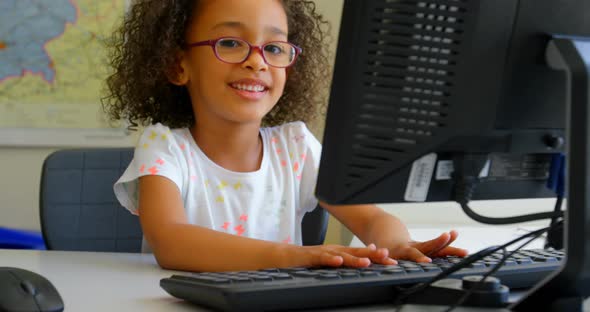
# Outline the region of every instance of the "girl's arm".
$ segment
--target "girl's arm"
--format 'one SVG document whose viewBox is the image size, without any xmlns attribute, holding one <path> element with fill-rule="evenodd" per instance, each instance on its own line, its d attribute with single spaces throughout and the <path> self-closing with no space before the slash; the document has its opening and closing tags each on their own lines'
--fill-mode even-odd
<svg viewBox="0 0 590 312">
<path fill-rule="evenodd" d="M 407 259 L 419 262 L 429 262 L 431 259 L 427 256 L 444 256 L 448 255 L 467 256 L 467 250 L 448 246 L 455 240 L 458 234 L 455 230 L 448 233 L 444 233 L 432 240 L 424 242 L 416 242 L 411 240 L 409 233 L 405 225 L 396 217 L 387 213 L 380 208 L 374 205 L 330 205 L 320 201 L 321 206 L 327 210 L 357 236 L 364 244 L 374 244 L 379 247 L 387 248 L 389 251 L 389 256 L 398 259 Z"/>
<path fill-rule="evenodd" d="M 162 267 L 168 269 L 191 271 L 219 271 L 250 270 L 275 267 L 316 266 L 324 265 L 331 266 L 346 265 L 356 267 L 368 266 L 372 260 L 385 258 L 387 251 L 373 246 L 366 248 L 355 248 L 340 246 L 308 246 L 304 247 L 241 237 L 198 226 L 188 224 L 180 193 L 176 185 L 165 177 L 157 176 L 144 176 L 139 179 L 140 192 L 139 205 L 140 221 L 144 235 L 152 248 L 158 264 Z"/>
</svg>

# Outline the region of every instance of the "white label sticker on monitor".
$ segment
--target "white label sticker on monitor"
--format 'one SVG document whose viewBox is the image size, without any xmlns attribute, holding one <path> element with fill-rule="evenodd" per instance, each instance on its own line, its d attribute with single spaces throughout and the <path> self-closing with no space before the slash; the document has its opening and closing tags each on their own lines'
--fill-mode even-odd
<svg viewBox="0 0 590 312">
<path fill-rule="evenodd" d="M 436 163 L 437 156 L 435 153 L 430 153 L 413 162 L 406 189 L 404 198 L 406 201 L 425 202 Z"/>
<path fill-rule="evenodd" d="M 441 160 L 437 163 L 435 175 L 435 180 L 448 180 L 452 178 L 452 174 L 454 170 L 453 160 Z M 484 178 L 488 176 L 490 169 L 491 161 L 488 159 L 479 174 L 479 178 Z"/>
<path fill-rule="evenodd" d="M 453 161 L 451 160 L 440 160 L 439 162 L 438 160 L 435 176 L 435 180 L 446 180 L 451 179 L 451 175 L 454 170 Z"/>
</svg>

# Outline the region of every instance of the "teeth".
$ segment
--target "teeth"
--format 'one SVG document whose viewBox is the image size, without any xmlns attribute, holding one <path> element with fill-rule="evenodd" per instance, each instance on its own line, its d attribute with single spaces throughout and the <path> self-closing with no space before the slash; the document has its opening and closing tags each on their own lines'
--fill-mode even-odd
<svg viewBox="0 0 590 312">
<path fill-rule="evenodd" d="M 261 85 L 252 85 L 236 84 L 232 84 L 232 87 L 237 89 L 242 90 L 253 92 L 261 92 L 265 90 L 265 87 Z"/>
</svg>

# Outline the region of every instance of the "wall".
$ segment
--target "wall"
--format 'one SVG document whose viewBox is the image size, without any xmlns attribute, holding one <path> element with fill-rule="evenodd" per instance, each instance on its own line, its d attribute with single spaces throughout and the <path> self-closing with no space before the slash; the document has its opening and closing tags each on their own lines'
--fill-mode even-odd
<svg viewBox="0 0 590 312">
<path fill-rule="evenodd" d="M 315 0 L 316 6 L 318 10 L 331 24 L 331 42 L 329 42 L 330 47 L 330 51 L 332 51 L 331 60 L 333 65 L 339 29 L 343 4 L 343 0 Z M 332 217 L 330 217 L 328 228 L 326 236 L 325 242 L 331 244 L 339 244 L 343 242 L 343 238 L 349 240 L 351 239 L 351 234 L 336 220 Z M 319 140 L 321 141 L 323 132 L 323 123 L 316 125 L 311 125 L 310 128 Z M 326 90 L 327 93 L 330 90 Z"/>
<path fill-rule="evenodd" d="M 43 161 L 54 149 L 40 148 L 0 148 L 0 170 L 1 174 L 0 185 L 0 226 L 5 226 L 35 230 L 39 230 L 40 227 L 38 209 L 39 188 L 41 168 Z"/>
</svg>

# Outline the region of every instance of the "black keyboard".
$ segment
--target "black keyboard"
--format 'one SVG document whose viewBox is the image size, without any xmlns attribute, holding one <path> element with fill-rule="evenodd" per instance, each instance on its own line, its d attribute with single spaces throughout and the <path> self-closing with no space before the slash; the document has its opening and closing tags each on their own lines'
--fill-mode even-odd
<svg viewBox="0 0 590 312">
<path fill-rule="evenodd" d="M 396 266 L 375 265 L 362 269 L 340 268 L 296 268 L 214 273 L 210 272 L 171 276 L 160 281 L 160 286 L 173 296 L 210 308 L 226 311 L 249 311 L 288 310 L 331 307 L 346 305 L 392 302 L 400 291 L 399 286 L 408 286 L 427 281 L 445 269 L 462 260 L 456 257 L 434 258 L 432 263 L 419 263 L 408 261 L 400 261 Z M 560 262 L 564 256 L 563 251 L 536 249 L 532 250 L 522 250 L 511 256 L 494 276 L 500 279 L 502 284 L 514 289 L 531 287 L 560 266 Z M 483 275 L 502 258 L 501 252 L 486 257 L 451 275 L 450 278 L 460 278 L 467 275 Z"/>
</svg>

